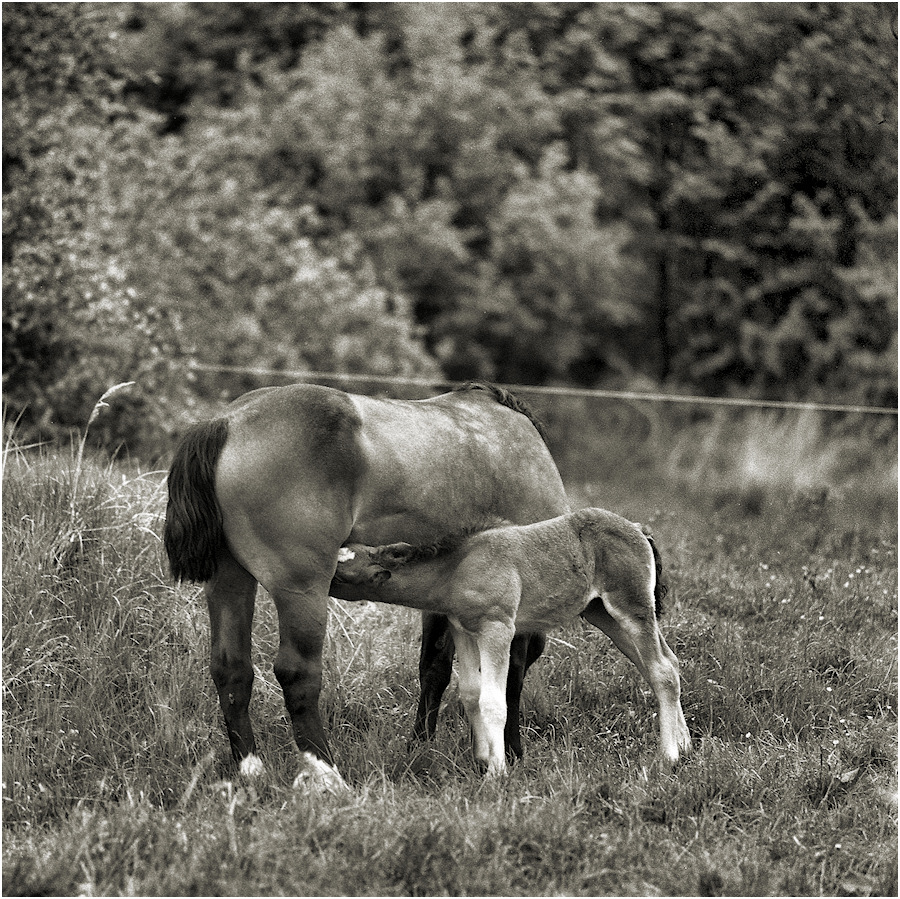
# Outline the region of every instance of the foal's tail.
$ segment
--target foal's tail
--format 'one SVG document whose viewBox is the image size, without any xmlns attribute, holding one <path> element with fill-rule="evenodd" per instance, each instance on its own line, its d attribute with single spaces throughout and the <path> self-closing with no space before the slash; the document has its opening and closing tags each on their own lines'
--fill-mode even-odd
<svg viewBox="0 0 900 899">
<path fill-rule="evenodd" d="M 655 610 L 656 617 L 661 617 L 664 612 L 664 608 L 663 601 L 668 592 L 668 586 L 662 581 L 662 562 L 660 554 L 656 544 L 648 528 L 642 526 L 641 529 L 649 543 L 652 551 L 655 565 L 655 584 L 654 588 Z"/>
<path fill-rule="evenodd" d="M 172 575 L 176 582 L 187 581 L 203 582 L 211 579 L 216 572 L 218 552 L 224 541 L 221 511 L 215 493 L 215 470 L 217 461 L 228 436 L 228 421 L 220 418 L 195 425 L 184 435 L 177 448 L 168 476 L 168 499 L 164 532 L 164 543 Z"/>
</svg>

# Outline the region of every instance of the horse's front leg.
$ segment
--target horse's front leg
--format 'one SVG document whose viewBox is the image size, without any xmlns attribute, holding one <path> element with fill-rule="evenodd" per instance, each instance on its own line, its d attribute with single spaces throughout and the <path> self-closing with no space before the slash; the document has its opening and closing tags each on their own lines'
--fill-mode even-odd
<svg viewBox="0 0 900 899">
<path fill-rule="evenodd" d="M 434 739 L 441 699 L 451 679 L 454 644 L 453 633 L 446 616 L 423 612 L 422 625 L 422 640 L 419 665 L 420 683 L 420 697 L 415 720 L 414 735 L 418 740 Z M 504 738 L 507 759 L 511 762 L 524 755 L 520 732 L 520 708 L 524 679 L 529 668 L 543 652 L 547 639 L 541 634 L 520 634 L 513 637 L 506 688 L 507 711 Z"/>
<path fill-rule="evenodd" d="M 334 767 L 331 753 L 321 720 L 319 706 L 322 677 L 322 656 L 327 620 L 327 595 L 329 579 L 294 579 L 290 586 L 274 586 L 269 589 L 277 608 L 279 624 L 279 647 L 274 666 L 274 673 L 282 688 L 286 707 L 291 721 L 294 737 L 301 754 L 302 768 L 294 783 L 295 788 L 310 783 L 314 788 L 332 791 L 347 789 L 343 779 Z"/>
<path fill-rule="evenodd" d="M 414 737 L 420 740 L 433 739 L 435 732 L 442 697 L 451 679 L 454 650 L 454 643 L 448 620 L 444 615 L 422 612 L 422 638 L 419 664 L 420 686 L 420 697 L 414 725 Z"/>
<path fill-rule="evenodd" d="M 249 716 L 249 705 L 254 675 L 251 659 L 251 633 L 257 584 L 256 580 L 227 553 L 223 552 L 219 556 L 216 574 L 204 586 L 210 619 L 210 669 L 218 694 L 234 759 L 239 764 L 241 773 L 248 776 L 256 776 L 264 773 L 264 767 L 257 754 L 255 740 Z"/>
<path fill-rule="evenodd" d="M 525 676 L 529 668 L 541 655 L 546 644 L 546 637 L 542 634 L 516 634 L 511 645 L 506 690 L 507 715 L 504 733 L 507 759 L 511 762 L 524 755 L 520 733 L 520 717 L 521 697 Z"/>
</svg>

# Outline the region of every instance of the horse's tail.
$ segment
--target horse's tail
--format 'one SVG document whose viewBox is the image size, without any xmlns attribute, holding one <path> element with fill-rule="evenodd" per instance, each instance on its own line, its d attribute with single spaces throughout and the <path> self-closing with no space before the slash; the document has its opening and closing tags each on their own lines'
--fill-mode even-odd
<svg viewBox="0 0 900 899">
<path fill-rule="evenodd" d="M 168 499 L 164 532 L 164 543 L 172 575 L 176 582 L 186 581 L 203 582 L 210 580 L 216 572 L 218 552 L 224 541 L 224 534 L 221 511 L 215 494 L 215 470 L 217 461 L 228 436 L 228 419 L 220 418 L 195 425 L 183 436 L 176 450 L 168 477 Z"/>
<path fill-rule="evenodd" d="M 655 566 L 655 584 L 654 588 L 655 610 L 656 617 L 661 617 L 664 612 L 664 608 L 663 601 L 668 592 L 668 585 L 662 580 L 662 560 L 657 546 L 648 528 L 641 526 L 641 530 L 648 541 L 652 550 Z"/>
<path fill-rule="evenodd" d="M 546 435 L 544 426 L 524 401 L 510 391 L 504 388 L 486 381 L 469 381 L 453 389 L 457 391 L 474 390 L 482 390 L 491 394 L 497 402 L 525 416 L 533 425 L 541 437 L 546 443 Z"/>
</svg>

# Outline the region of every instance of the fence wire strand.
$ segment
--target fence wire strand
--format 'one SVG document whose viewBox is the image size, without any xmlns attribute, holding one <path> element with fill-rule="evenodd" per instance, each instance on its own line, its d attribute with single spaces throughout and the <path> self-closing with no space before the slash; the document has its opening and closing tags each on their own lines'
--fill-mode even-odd
<svg viewBox="0 0 900 899">
<path fill-rule="evenodd" d="M 761 400 L 757 399 L 649 392 L 503 383 L 504 387 L 514 392 L 548 396 L 559 396 L 634 401 L 663 402 L 701 405 L 802 410 L 826 412 L 884 415 L 898 416 L 898 409 L 890 407 L 796 401 Z M 426 389 L 451 389 L 465 383 L 438 378 L 409 377 L 312 371 L 284 370 L 245 366 L 219 365 L 191 361 L 188 366 L 195 371 L 213 373 L 245 374 L 263 377 L 277 377 L 303 381 L 333 381 L 342 383 L 379 384 Z"/>
</svg>

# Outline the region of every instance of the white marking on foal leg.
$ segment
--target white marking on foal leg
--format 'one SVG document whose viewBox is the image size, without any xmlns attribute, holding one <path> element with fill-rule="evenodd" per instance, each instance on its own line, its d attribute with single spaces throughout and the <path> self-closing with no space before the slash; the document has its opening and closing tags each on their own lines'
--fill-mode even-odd
<svg viewBox="0 0 900 899">
<path fill-rule="evenodd" d="M 251 753 L 242 759 L 239 766 L 239 771 L 242 776 L 250 778 L 256 778 L 265 774 L 265 767 L 262 761 L 255 753 Z"/>
<path fill-rule="evenodd" d="M 490 755 L 488 738 L 480 705 L 481 689 L 480 659 L 475 638 L 454 626 L 453 633 L 458 663 L 458 690 L 472 731 L 474 756 L 477 762 L 488 765 Z"/>
<path fill-rule="evenodd" d="M 659 704 L 660 756 L 666 763 L 674 766 L 679 760 L 682 752 L 690 751 L 690 740 L 680 701 L 680 680 L 676 658 L 664 641 L 658 629 L 653 609 L 652 590 L 648 587 L 648 596 L 641 598 L 617 591 L 603 592 L 602 599 L 606 609 L 619 626 L 618 640 L 615 629 L 607 630 L 621 650 L 633 661 L 652 688 Z M 597 618 L 598 627 L 604 623 Z"/>
<path fill-rule="evenodd" d="M 679 678 L 679 695 L 676 704 L 676 714 L 675 731 L 678 748 L 683 755 L 689 754 L 692 750 L 692 742 L 681 704 L 680 699 L 680 675 Z M 664 637 L 659 632 L 659 640 L 664 655 L 678 672 L 679 666 L 677 658 L 666 642 Z"/>
<path fill-rule="evenodd" d="M 309 752 L 304 751 L 300 753 L 302 769 L 293 782 L 294 789 L 303 789 L 315 792 L 328 792 L 334 794 L 349 791 L 349 787 L 336 769 L 326 762 Z"/>
<path fill-rule="evenodd" d="M 510 658 L 510 645 L 515 632 L 513 625 L 500 622 L 492 622 L 483 626 L 477 640 L 481 666 L 481 688 L 480 707 L 488 744 L 488 778 L 503 775 L 506 770 L 504 731 L 507 716 L 506 687 Z"/>
<path fill-rule="evenodd" d="M 660 754 L 665 761 L 674 766 L 679 760 L 686 741 L 689 750 L 690 742 L 685 723 L 682 732 L 683 714 L 680 703 L 680 679 L 677 668 L 661 651 L 657 658 L 652 659 L 648 667 L 649 679 L 659 704 L 660 744 Z"/>
</svg>

